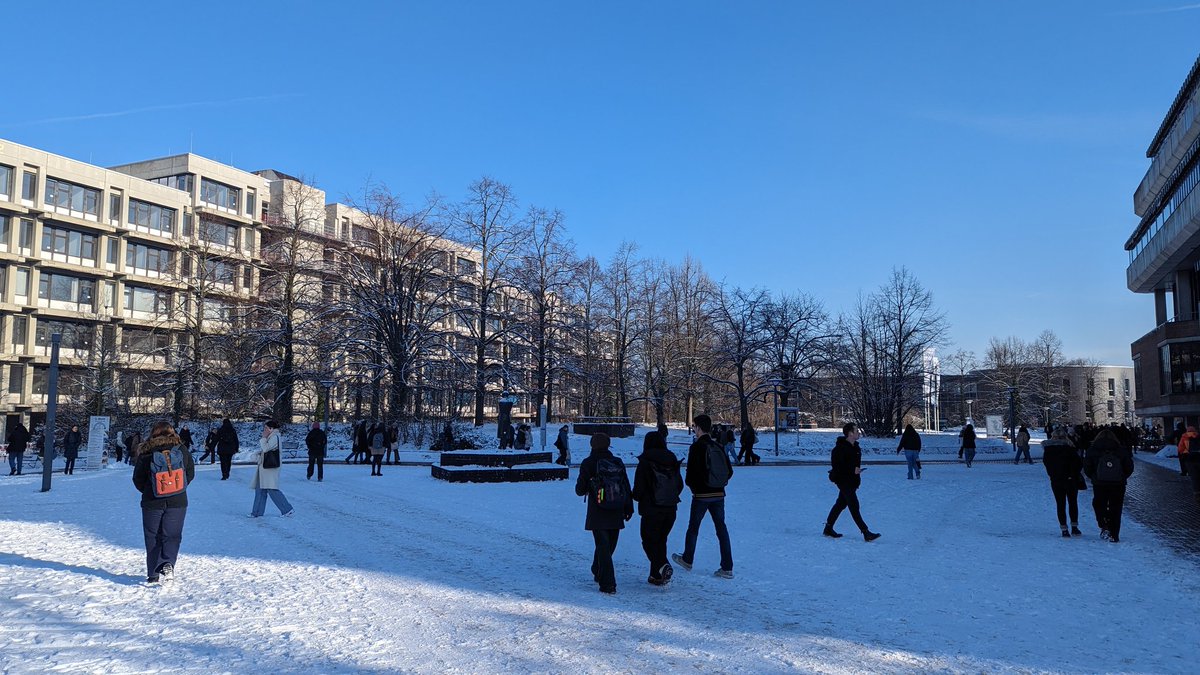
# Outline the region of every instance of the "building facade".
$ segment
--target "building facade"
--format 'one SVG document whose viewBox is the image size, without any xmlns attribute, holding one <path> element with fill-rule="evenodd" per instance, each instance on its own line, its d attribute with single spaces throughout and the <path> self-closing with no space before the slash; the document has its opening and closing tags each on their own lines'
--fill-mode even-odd
<svg viewBox="0 0 1200 675">
<path fill-rule="evenodd" d="M 1200 59 L 1196 60 L 1146 152 L 1151 164 L 1134 195 L 1134 213 L 1141 219 L 1124 246 L 1128 253 L 1127 286 L 1132 292 L 1154 294 L 1155 326 L 1130 346 L 1135 370 L 1135 410 L 1140 417 L 1155 418 L 1171 429 L 1177 419 L 1193 424 L 1200 420 L 1200 285 L 1197 278 L 1200 267 L 1200 191 L 1194 189 L 1200 181 Z"/>
</svg>

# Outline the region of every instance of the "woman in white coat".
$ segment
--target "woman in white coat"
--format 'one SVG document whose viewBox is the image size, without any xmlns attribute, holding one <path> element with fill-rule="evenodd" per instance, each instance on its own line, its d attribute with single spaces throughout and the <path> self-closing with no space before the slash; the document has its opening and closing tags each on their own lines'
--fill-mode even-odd
<svg viewBox="0 0 1200 675">
<path fill-rule="evenodd" d="M 255 491 L 254 503 L 249 517 L 254 518 L 264 516 L 267 497 L 269 496 L 285 518 L 294 515 L 294 509 L 279 488 L 280 467 L 268 468 L 263 468 L 263 458 L 266 452 L 272 450 L 281 451 L 279 423 L 272 420 L 265 423 L 260 443 L 260 449 L 257 455 L 257 465 L 255 475 L 250 487 Z"/>
</svg>

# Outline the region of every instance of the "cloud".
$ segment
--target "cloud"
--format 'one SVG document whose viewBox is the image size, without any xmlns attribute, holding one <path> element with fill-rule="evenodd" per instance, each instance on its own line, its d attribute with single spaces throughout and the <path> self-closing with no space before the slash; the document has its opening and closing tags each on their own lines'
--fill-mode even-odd
<svg viewBox="0 0 1200 675">
<path fill-rule="evenodd" d="M 293 94 L 275 94 L 223 100 L 189 102 L 134 108 L 118 111 L 102 112 L 79 115 L 54 117 L 2 125 L 8 128 L 17 128 L 122 117 L 147 113 L 203 107 L 215 107 L 277 100 L 297 96 Z"/>
<path fill-rule="evenodd" d="M 1129 10 L 1110 13 L 1113 16 L 1146 15 L 1157 14 L 1172 13 L 1196 10 L 1200 10 L 1200 3 L 1195 4 L 1190 4 L 1173 7 L 1168 7 L 1153 9 Z"/>
</svg>

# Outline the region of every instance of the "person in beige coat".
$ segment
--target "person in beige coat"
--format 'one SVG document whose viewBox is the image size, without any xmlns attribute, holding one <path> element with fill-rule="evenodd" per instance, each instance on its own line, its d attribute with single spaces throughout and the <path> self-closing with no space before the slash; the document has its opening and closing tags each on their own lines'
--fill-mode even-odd
<svg viewBox="0 0 1200 675">
<path fill-rule="evenodd" d="M 255 492 L 252 510 L 248 517 L 255 518 L 264 516 L 267 497 L 269 496 L 285 518 L 294 515 L 294 509 L 279 488 L 280 467 L 263 468 L 263 457 L 268 450 L 281 451 L 279 423 L 271 420 L 265 424 L 259 444 L 260 448 L 257 454 L 257 463 L 255 476 L 250 486 Z"/>
</svg>

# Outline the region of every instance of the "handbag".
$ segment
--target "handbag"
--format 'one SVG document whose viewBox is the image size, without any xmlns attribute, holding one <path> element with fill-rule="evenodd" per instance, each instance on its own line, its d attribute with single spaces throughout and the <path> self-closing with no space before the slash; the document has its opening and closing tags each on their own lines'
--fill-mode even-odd
<svg viewBox="0 0 1200 675">
<path fill-rule="evenodd" d="M 280 467 L 280 453 L 278 449 L 274 449 L 263 452 L 262 467 L 266 469 L 274 469 Z"/>
</svg>

